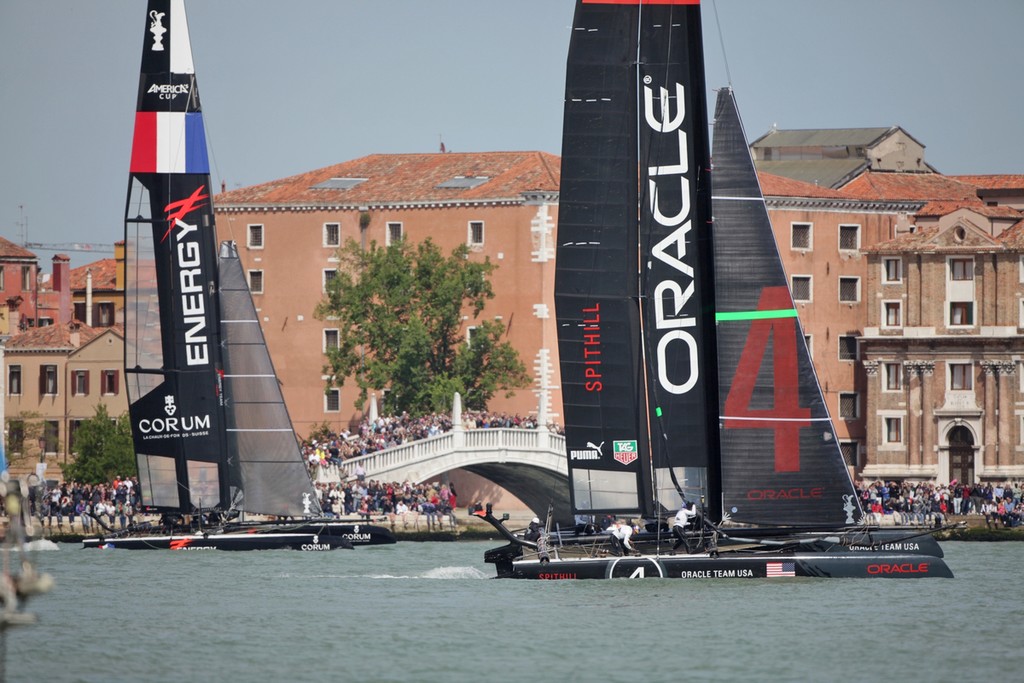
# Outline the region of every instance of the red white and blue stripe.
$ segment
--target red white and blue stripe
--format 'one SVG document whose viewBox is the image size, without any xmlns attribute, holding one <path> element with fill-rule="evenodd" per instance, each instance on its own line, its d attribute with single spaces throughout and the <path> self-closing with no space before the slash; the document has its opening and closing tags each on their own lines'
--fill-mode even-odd
<svg viewBox="0 0 1024 683">
<path fill-rule="evenodd" d="M 130 169 L 131 173 L 170 173 L 209 174 L 209 164 L 206 146 L 203 120 L 201 112 L 137 112 L 136 117 Z"/>
</svg>

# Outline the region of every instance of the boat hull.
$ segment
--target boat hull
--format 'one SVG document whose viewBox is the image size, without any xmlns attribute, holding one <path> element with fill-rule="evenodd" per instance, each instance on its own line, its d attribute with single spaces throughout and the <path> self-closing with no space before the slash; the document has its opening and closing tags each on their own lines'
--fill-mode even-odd
<svg viewBox="0 0 1024 683">
<path fill-rule="evenodd" d="M 543 562 L 534 558 L 511 562 L 511 568 L 502 574 L 500 564 L 498 578 L 553 580 L 607 579 L 614 578 L 667 578 L 705 581 L 723 579 L 778 579 L 803 577 L 824 578 L 952 578 L 953 574 L 942 558 L 918 555 L 842 552 L 833 554 L 826 553 L 734 555 L 638 556 L 566 559 Z"/>
<path fill-rule="evenodd" d="M 385 527 L 377 525 L 344 523 L 329 521 L 320 521 L 316 522 L 298 522 L 294 524 L 277 525 L 277 529 L 286 530 L 294 533 L 317 534 L 322 538 L 326 536 L 338 537 L 348 540 L 353 546 L 376 545 L 386 545 L 396 543 L 396 538 L 392 532 Z M 257 523 L 250 525 L 244 523 L 227 527 L 231 530 L 265 529 L 268 525 Z"/>
<path fill-rule="evenodd" d="M 287 532 L 254 532 L 203 533 L 172 535 L 162 535 L 88 538 L 83 540 L 83 548 L 138 550 L 214 550 L 237 551 L 264 550 L 293 550 L 311 552 L 329 551 L 340 548 L 351 549 L 353 543 L 340 536 Z"/>
</svg>

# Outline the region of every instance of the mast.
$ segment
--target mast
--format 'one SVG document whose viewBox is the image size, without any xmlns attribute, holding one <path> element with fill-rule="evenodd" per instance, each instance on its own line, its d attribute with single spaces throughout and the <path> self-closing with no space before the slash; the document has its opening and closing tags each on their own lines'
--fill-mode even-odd
<svg viewBox="0 0 1024 683">
<path fill-rule="evenodd" d="M 240 485 L 238 471 L 225 460 L 224 428 L 216 243 L 206 142 L 183 0 L 149 0 L 144 27 L 143 51 L 125 216 L 126 271 L 125 339 L 125 370 L 134 443 L 144 504 L 160 509 L 187 513 L 199 508 L 229 508 L 233 490 Z"/>
</svg>

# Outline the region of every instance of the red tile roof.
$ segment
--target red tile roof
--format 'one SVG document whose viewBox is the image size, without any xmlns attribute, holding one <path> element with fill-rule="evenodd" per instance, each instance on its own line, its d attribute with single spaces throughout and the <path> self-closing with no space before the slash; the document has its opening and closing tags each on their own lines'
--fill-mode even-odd
<svg viewBox="0 0 1024 683">
<path fill-rule="evenodd" d="M 844 194 L 829 188 L 765 172 L 758 172 L 758 177 L 764 196 L 787 197 L 820 198 L 845 198 Z"/>
<path fill-rule="evenodd" d="M 978 202 L 976 186 L 956 180 L 950 177 L 932 173 L 906 173 L 875 171 L 866 171 L 840 189 L 844 195 L 852 199 L 906 201 L 965 201 Z"/>
<path fill-rule="evenodd" d="M 116 260 L 112 258 L 107 258 L 75 268 L 70 271 L 71 291 L 85 291 L 87 284 L 87 274 L 91 269 L 92 277 L 92 286 L 94 290 L 99 291 L 107 290 L 112 291 L 116 290 Z"/>
<path fill-rule="evenodd" d="M 560 172 L 560 157 L 542 152 L 487 152 L 478 153 L 375 154 L 291 177 L 226 192 L 215 197 L 215 205 L 222 208 L 229 205 L 266 204 L 281 204 L 368 205 L 398 202 L 406 203 L 496 200 L 519 200 L 524 191 L 557 191 Z M 349 189 L 312 189 L 317 185 L 333 178 L 366 178 L 363 182 Z M 487 177 L 487 181 L 472 188 L 439 188 L 438 185 L 457 177 Z"/>
<path fill-rule="evenodd" d="M 37 255 L 30 251 L 0 236 L 0 259 L 38 259 Z"/>
<path fill-rule="evenodd" d="M 71 343 L 72 325 L 77 325 L 80 336 L 80 345 L 84 345 L 108 329 L 113 329 L 118 335 L 124 335 L 119 326 L 111 328 L 88 327 L 85 323 L 75 323 L 62 325 L 58 324 L 29 329 L 12 336 L 6 345 L 6 350 L 42 350 L 47 351 L 70 350 L 74 348 Z"/>
<path fill-rule="evenodd" d="M 958 181 L 972 185 L 982 190 L 1024 190 L 1024 174 L 1009 175 L 1003 174 L 994 174 L 990 175 L 958 175 L 946 176 Z"/>
<path fill-rule="evenodd" d="M 980 202 L 960 201 L 931 201 L 915 213 L 919 217 L 939 217 L 947 215 L 960 209 L 968 209 L 976 214 L 990 218 L 1019 218 L 1024 216 L 1024 212 L 1013 207 L 1004 205 L 998 206 L 990 206 Z"/>
<path fill-rule="evenodd" d="M 1019 250 L 1024 250 L 1024 219 L 1023 219 L 1001 233 L 997 239 L 1008 249 Z"/>
</svg>

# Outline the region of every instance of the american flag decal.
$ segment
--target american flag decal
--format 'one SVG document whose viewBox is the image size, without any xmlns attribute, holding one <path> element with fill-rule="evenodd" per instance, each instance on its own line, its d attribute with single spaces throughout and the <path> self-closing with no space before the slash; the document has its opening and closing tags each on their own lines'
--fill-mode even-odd
<svg viewBox="0 0 1024 683">
<path fill-rule="evenodd" d="M 795 577 L 795 566 L 794 562 L 768 562 L 766 569 L 766 576 L 770 578 L 779 577 Z"/>
</svg>

